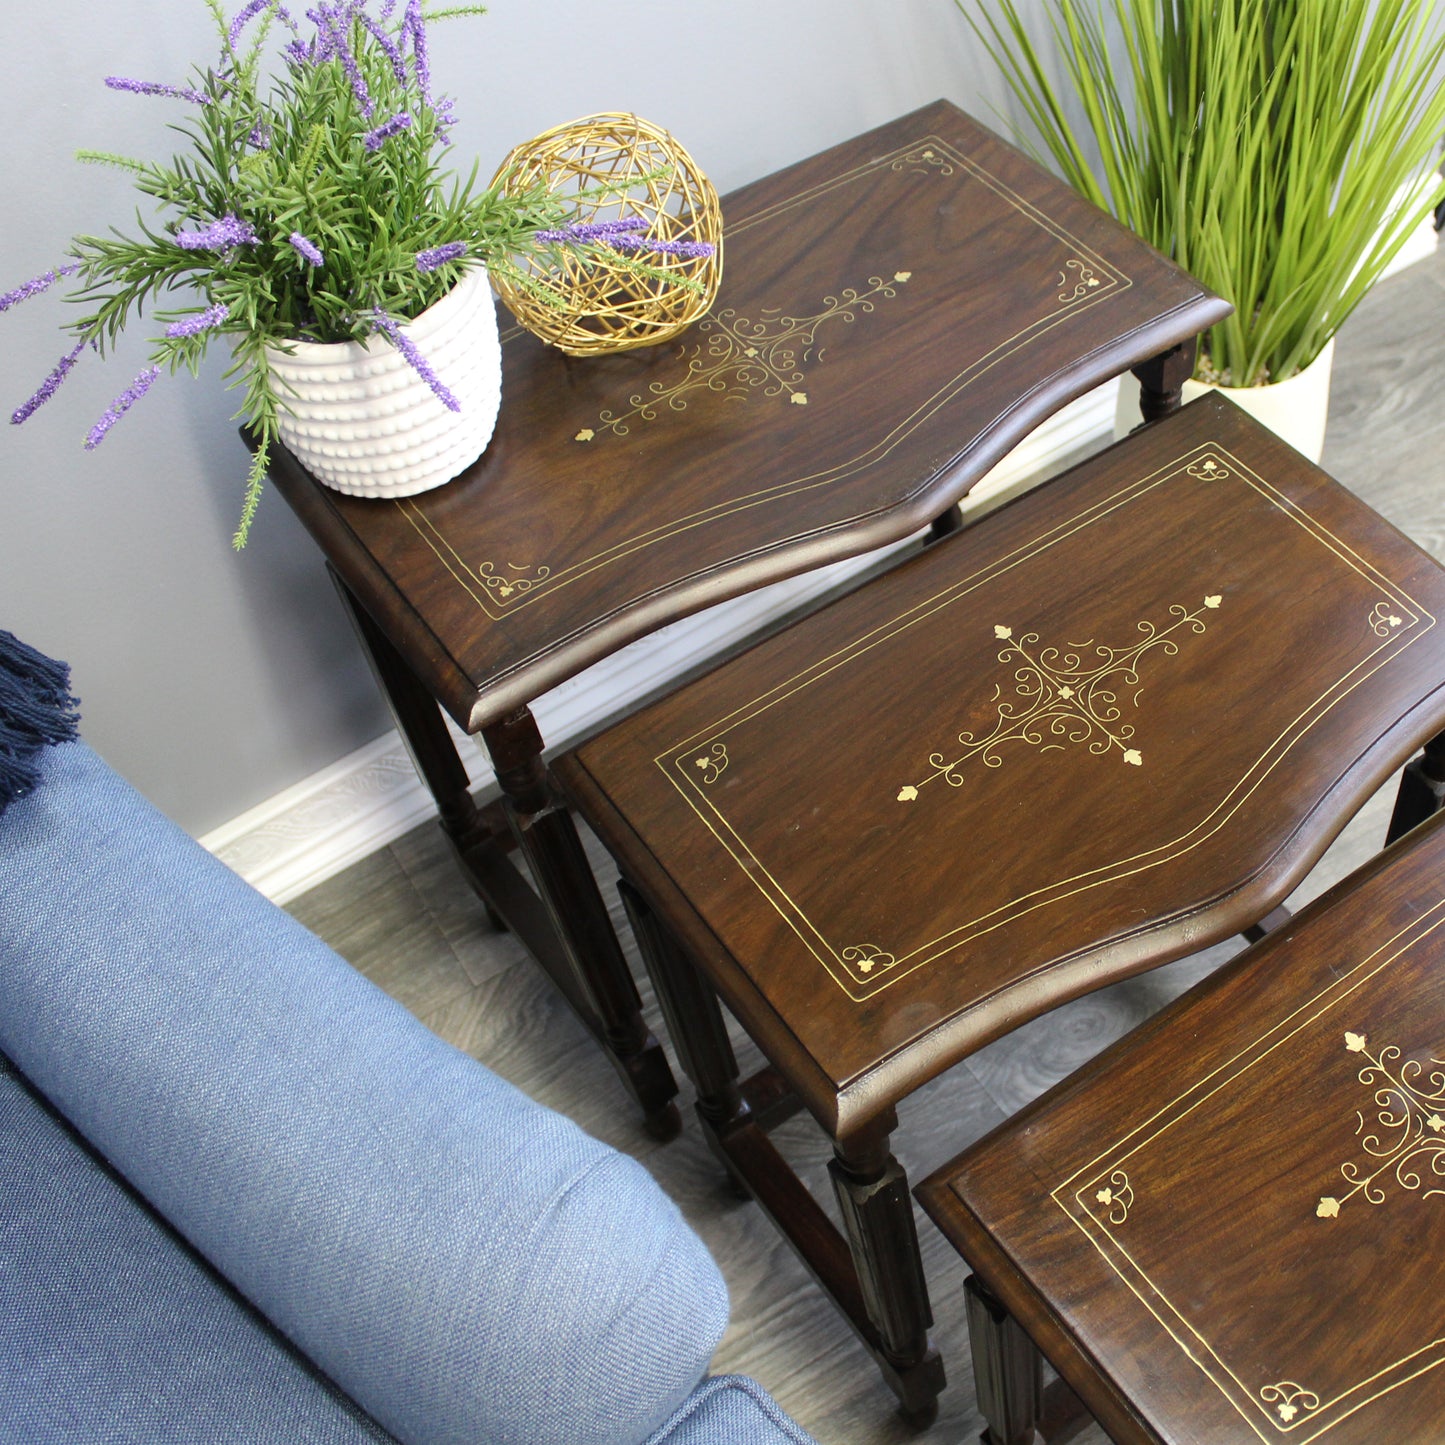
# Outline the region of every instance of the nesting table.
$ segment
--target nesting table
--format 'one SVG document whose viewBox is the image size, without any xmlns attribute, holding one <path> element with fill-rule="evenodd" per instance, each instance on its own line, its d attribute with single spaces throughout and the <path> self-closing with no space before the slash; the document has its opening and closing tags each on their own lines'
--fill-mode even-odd
<svg viewBox="0 0 1445 1445">
<path fill-rule="evenodd" d="M 1222 1441 L 1347 1444 L 1445 1441 L 1445 974 L 1445 819 L 1436 818 L 924 1182 L 918 1194 L 941 1229 L 972 1265 L 968 1309 L 976 1379 L 990 1445 L 1034 1445 L 1037 1427 L 1070 1418 L 1058 1382 L 1041 1401 L 1038 1345 L 1118 1445 L 1216 1445 Z"/>
<path fill-rule="evenodd" d="M 1445 690 L 1445 569 L 1341 486 L 1219 395 L 1199 399 L 888 571 L 556 759 L 553 772 L 617 859 L 644 954 L 715 1151 L 777 1223 L 855 1329 L 911 1418 L 928 1419 L 942 1380 L 906 1178 L 889 1144 L 900 1102 L 956 1062 L 1051 1006 L 1240 932 L 1264 933 L 1284 922 L 1281 904 L 1360 805 L 1418 748 L 1429 747 L 1396 827 L 1438 778 Z M 739 1077 L 718 996 L 831 1138 L 839 1228 L 769 1140 L 769 1119 Z"/>
<path fill-rule="evenodd" d="M 442 489 L 402 501 L 357 500 L 326 489 L 278 447 L 271 477 L 322 549 L 456 854 L 486 907 L 525 942 L 611 1057 L 655 1133 L 676 1129 L 675 1082 L 639 1011 L 638 996 L 566 809 L 557 804 L 530 702 L 623 644 L 710 604 L 928 528 L 941 537 L 956 525 L 958 498 L 1040 420 L 1097 383 L 1136 367 L 1149 416 L 1176 405 L 1195 334 L 1227 313 L 1226 305 L 955 107 L 940 102 L 726 196 L 724 284 L 711 314 L 674 344 L 582 360 L 571 360 L 515 327 L 504 333 L 503 403 L 496 434 L 482 459 Z M 488 748 L 503 795 L 503 808 L 478 808 L 437 705 Z M 530 870 L 529 882 L 508 855 L 515 840 Z"/>
</svg>

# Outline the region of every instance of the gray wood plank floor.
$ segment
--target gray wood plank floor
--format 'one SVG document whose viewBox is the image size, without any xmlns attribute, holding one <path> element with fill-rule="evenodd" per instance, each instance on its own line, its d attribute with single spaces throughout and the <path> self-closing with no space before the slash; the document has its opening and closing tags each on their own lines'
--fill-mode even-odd
<svg viewBox="0 0 1445 1445">
<path fill-rule="evenodd" d="M 921 1434 L 905 1428 L 869 1359 L 755 1207 L 728 1195 L 690 1117 L 681 1138 L 663 1147 L 643 1136 L 609 1066 L 513 937 L 494 935 L 452 863 L 435 825 L 427 824 L 296 901 L 290 911 L 447 1040 L 474 1055 L 516 1085 L 645 1164 L 707 1242 L 729 1282 L 733 1318 L 713 1368 L 756 1376 L 823 1445 L 942 1444 L 976 1440 L 980 1429 L 968 1364 L 960 1263 L 921 1214 L 920 1231 L 936 1319 L 935 1337 L 951 1378 L 936 1425 Z M 1443 251 L 1380 285 L 1346 326 L 1338 345 L 1324 466 L 1420 544 L 1445 557 L 1445 258 Z M 1221 963 L 1241 946 L 1230 943 L 1082 999 L 998 1041 L 905 1103 L 896 1140 L 900 1157 L 915 1180 L 986 1131 Z M 1382 793 L 1352 823 L 1301 888 L 1296 904 L 1318 893 L 1379 847 L 1390 799 Z M 819 1197 L 832 1207 L 825 1169 L 828 1149 L 812 1122 L 798 1118 L 778 1134 L 781 1145 Z M 592 854 L 609 899 L 615 872 L 595 843 Z M 644 982 L 648 1016 L 660 1038 L 667 1033 Z M 758 1059 L 741 1035 L 738 1047 L 745 1069 Z M 1104 1440 L 1095 1426 L 1082 1439 Z"/>
</svg>

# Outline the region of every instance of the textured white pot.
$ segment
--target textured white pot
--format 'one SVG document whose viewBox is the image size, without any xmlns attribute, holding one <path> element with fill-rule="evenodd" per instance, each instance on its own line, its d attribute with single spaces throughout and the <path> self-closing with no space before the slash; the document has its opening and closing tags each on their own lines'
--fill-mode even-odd
<svg viewBox="0 0 1445 1445">
<path fill-rule="evenodd" d="M 448 409 L 390 341 L 378 334 L 364 343 L 295 343 L 291 354 L 269 348 L 267 354 L 282 407 L 277 423 L 282 440 L 318 479 L 341 492 L 371 498 L 402 497 L 434 488 L 454 478 L 482 453 L 493 433 L 500 403 L 501 357 L 494 304 L 484 267 L 469 269 L 451 292 L 401 328 L 459 404 L 459 412 Z"/>
<path fill-rule="evenodd" d="M 1327 419 L 1334 344 L 1333 337 L 1312 364 L 1286 381 L 1268 386 L 1243 388 L 1218 387 L 1192 380 L 1184 384 L 1183 401 L 1187 403 L 1208 391 L 1219 391 L 1316 464 L 1322 455 Z M 1141 423 L 1138 384 L 1127 374 L 1121 380 L 1115 422 L 1115 438 L 1121 438 Z"/>
</svg>

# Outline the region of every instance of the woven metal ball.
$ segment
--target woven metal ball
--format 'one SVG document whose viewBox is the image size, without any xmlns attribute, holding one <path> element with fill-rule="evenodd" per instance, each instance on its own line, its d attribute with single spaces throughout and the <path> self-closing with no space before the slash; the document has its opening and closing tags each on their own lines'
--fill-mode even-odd
<svg viewBox="0 0 1445 1445">
<path fill-rule="evenodd" d="M 715 297 L 722 273 L 722 225 L 716 190 L 683 147 L 662 129 L 631 114 L 597 114 L 560 126 L 516 147 L 501 164 L 493 182 L 512 194 L 543 184 L 549 192 L 576 200 L 573 221 L 587 223 L 642 218 L 648 225 L 634 234 L 670 241 L 712 243 L 713 254 L 699 257 L 639 252 L 618 253 L 615 265 L 604 247 L 582 251 L 558 245 L 552 258 L 515 258 L 533 287 L 545 291 L 552 305 L 511 277 L 494 275 L 496 287 L 516 319 L 544 340 L 575 356 L 654 345 L 675 335 L 704 314 Z M 642 274 L 627 266 L 627 256 L 646 262 L 657 274 Z"/>
</svg>

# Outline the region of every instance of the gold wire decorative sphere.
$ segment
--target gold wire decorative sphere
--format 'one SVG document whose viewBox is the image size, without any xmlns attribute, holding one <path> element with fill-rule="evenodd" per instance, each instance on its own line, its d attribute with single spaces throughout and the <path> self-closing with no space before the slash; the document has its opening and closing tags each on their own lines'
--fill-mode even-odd
<svg viewBox="0 0 1445 1445">
<path fill-rule="evenodd" d="M 516 257 L 516 264 L 530 284 L 493 273 L 498 292 L 519 322 L 548 342 L 575 356 L 647 346 L 671 338 L 705 313 L 715 297 L 722 274 L 722 223 L 716 190 L 685 149 L 666 131 L 632 114 L 597 114 L 554 128 L 514 148 L 492 179 L 511 195 L 542 185 L 553 194 L 576 198 L 574 222 L 590 223 L 639 218 L 647 223 L 636 235 L 667 241 L 711 243 L 715 250 L 707 257 L 619 251 L 614 265 L 604 247 L 582 251 L 558 245 L 552 258 Z M 646 271 L 628 265 L 629 261 L 644 262 Z"/>
</svg>

